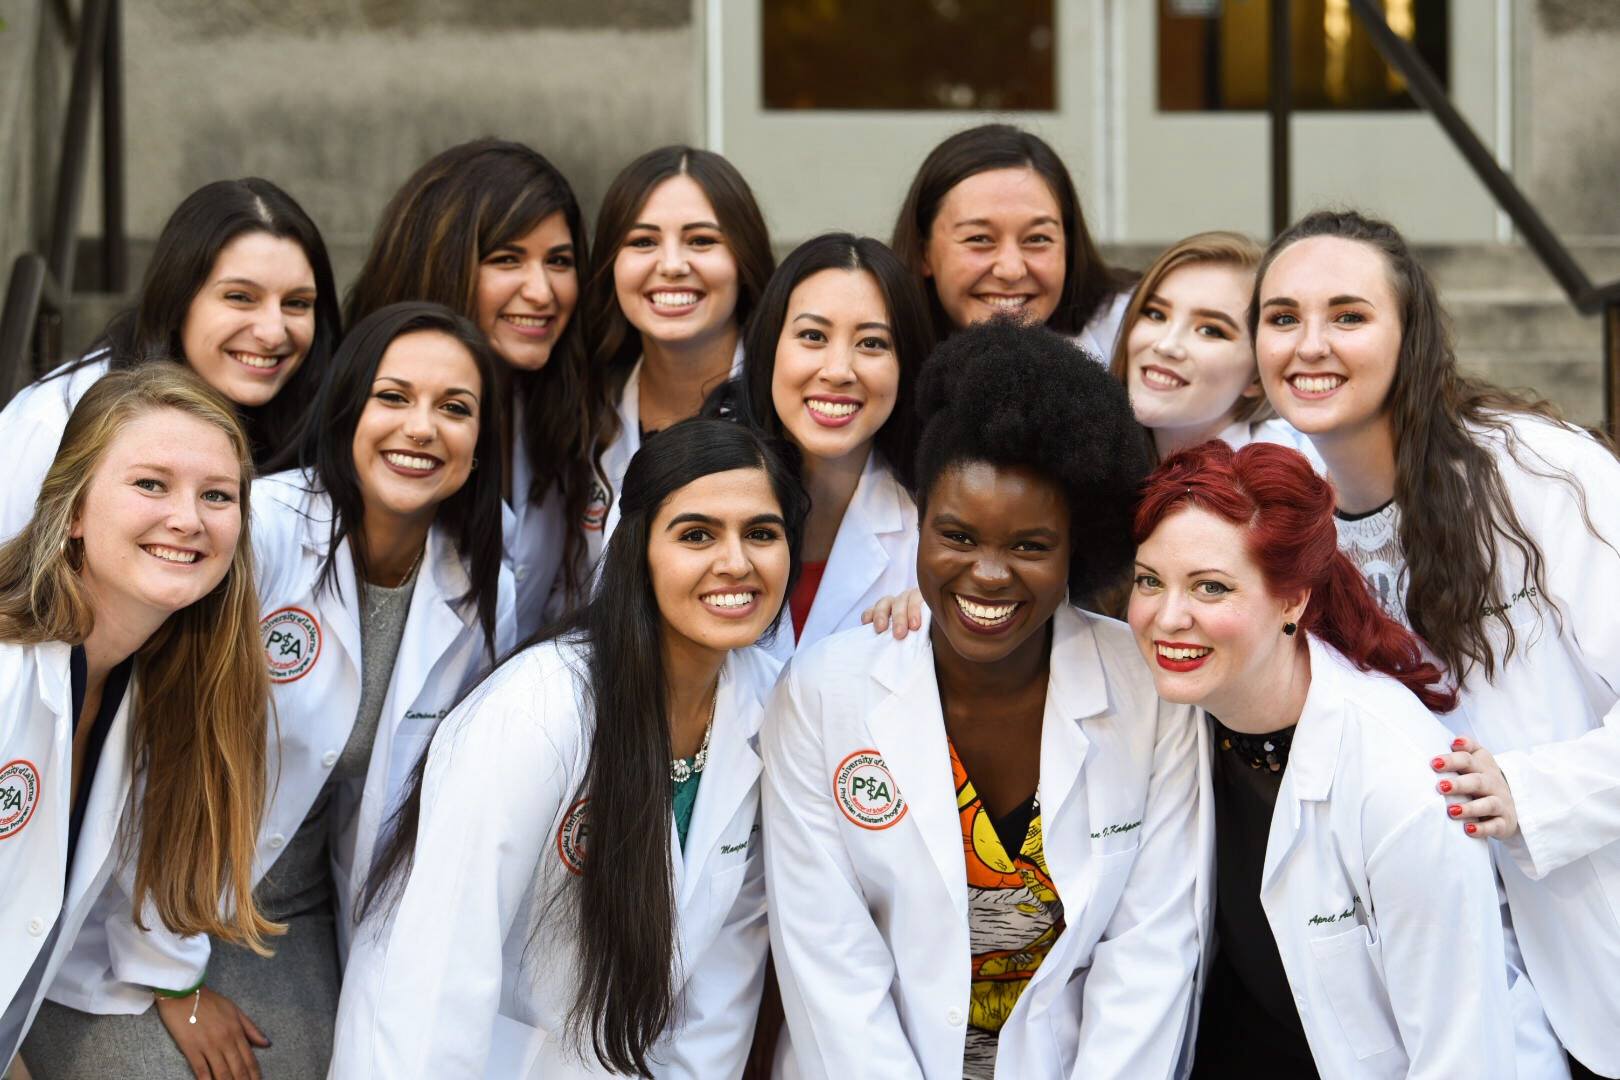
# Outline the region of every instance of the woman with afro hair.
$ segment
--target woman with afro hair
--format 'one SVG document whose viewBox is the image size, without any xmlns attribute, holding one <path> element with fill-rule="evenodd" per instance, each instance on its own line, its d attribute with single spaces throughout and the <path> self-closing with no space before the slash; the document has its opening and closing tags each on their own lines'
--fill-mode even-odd
<svg viewBox="0 0 1620 1080">
<path fill-rule="evenodd" d="M 766 772 L 763 799 L 771 938 L 796 1063 L 802 1076 L 957 1077 L 1170 1076 L 1183 1043 L 1199 951 L 1199 742 L 1191 708 L 1161 703 L 1125 626 L 1078 607 L 1132 563 L 1132 502 L 1148 468 L 1144 441 L 1123 387 L 1051 330 L 999 321 L 965 328 L 937 349 L 919 380 L 918 583 L 932 617 L 928 631 L 899 641 L 857 627 L 797 654 L 769 705 L 760 744 Z"/>
</svg>

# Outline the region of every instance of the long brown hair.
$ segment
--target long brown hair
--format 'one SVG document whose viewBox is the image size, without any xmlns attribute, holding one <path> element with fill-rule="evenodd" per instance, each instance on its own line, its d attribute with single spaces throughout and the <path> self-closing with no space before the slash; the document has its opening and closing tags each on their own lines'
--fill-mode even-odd
<svg viewBox="0 0 1620 1080">
<path fill-rule="evenodd" d="M 567 179 L 540 153 L 519 143 L 487 138 L 456 145 L 427 161 L 403 185 L 384 210 L 365 263 L 345 302 L 346 324 L 352 326 L 384 307 L 404 301 L 430 301 L 476 321 L 478 270 L 483 260 L 503 245 L 523 237 L 553 213 L 562 212 L 574 247 L 576 271 L 582 288 L 591 274 L 588 239 L 580 207 Z M 589 396 L 584 303 L 579 304 L 541 370 L 511 372 L 532 480 L 531 490 L 512 494 L 538 505 L 554 484 L 561 486 L 565 519 L 571 526 L 582 519 L 592 491 L 591 457 L 596 441 Z M 564 530 L 563 583 L 570 599 L 584 600 L 584 543 L 578 527 Z"/>
<path fill-rule="evenodd" d="M 582 306 L 592 335 L 591 358 L 592 392 L 599 450 L 611 444 L 620 433 L 616 402 L 642 350 L 640 337 L 619 306 L 614 275 L 615 257 L 655 187 L 675 176 L 688 176 L 700 187 L 713 208 L 722 234 L 738 266 L 738 295 L 734 318 L 740 330 L 756 306 L 775 267 L 768 230 L 751 189 L 734 165 L 719 154 L 683 145 L 671 145 L 647 152 L 630 163 L 611 182 L 597 217 L 594 244 L 599 260 L 583 292 Z"/>
<path fill-rule="evenodd" d="M 205 597 L 171 615 L 136 653 L 131 737 L 135 767 L 147 776 L 133 833 L 138 843 L 133 904 L 137 926 L 149 900 L 168 929 L 184 935 L 208 933 L 267 954 L 263 938 L 284 929 L 268 921 L 254 904 L 252 873 L 266 789 L 268 680 L 261 647 L 249 528 L 250 445 L 230 403 L 181 364 L 161 361 L 110 373 L 92 385 L 72 412 L 28 526 L 0 548 L 0 640 L 13 643 L 84 642 L 93 628 L 95 613 L 76 566 L 79 544 L 70 541 L 71 530 L 82 511 L 88 486 L 109 445 L 131 420 L 155 410 L 175 409 L 224 431 L 239 462 L 241 533 L 222 582 Z"/>
<path fill-rule="evenodd" d="M 1274 259 L 1291 244 L 1311 237 L 1332 237 L 1364 243 L 1382 254 L 1401 310 L 1401 340 L 1387 408 L 1395 441 L 1395 503 L 1400 512 L 1399 539 L 1406 562 L 1406 611 L 1411 624 L 1461 685 L 1477 664 L 1489 681 L 1514 652 L 1517 636 L 1505 608 L 1496 602 L 1498 572 L 1504 549 L 1513 549 L 1524 561 L 1523 587 L 1545 595 L 1544 555 L 1518 517 L 1492 454 L 1468 429 L 1472 427 L 1499 433 L 1513 453 L 1512 415 L 1532 415 L 1562 423 L 1561 411 L 1548 401 L 1504 389 L 1458 370 L 1450 325 L 1432 282 L 1399 232 L 1390 223 L 1349 210 L 1321 210 L 1308 215 L 1272 240 L 1260 264 L 1248 317 L 1251 336 L 1258 328 L 1261 283 Z M 1487 629 L 1492 618 L 1500 624 L 1507 642 L 1500 656 L 1492 648 Z M 1549 479 L 1571 484 L 1585 507 L 1585 492 L 1576 478 L 1564 472 Z"/>
<path fill-rule="evenodd" d="M 1130 286 L 1134 275 L 1108 265 L 1090 234 L 1072 178 L 1058 154 L 1041 137 L 1012 125 L 994 122 L 958 132 L 936 145 L 918 169 L 898 214 L 890 246 L 924 284 L 937 336 L 941 341 L 956 329 L 939 302 L 934 280 L 924 276 L 924 254 L 934 221 L 945 197 L 957 184 L 979 173 L 1006 168 L 1030 168 L 1039 174 L 1049 187 L 1061 213 L 1067 260 L 1064 282 L 1056 308 L 1045 325 L 1070 337 L 1079 334 L 1099 311 L 1112 301 L 1112 296 Z"/>
</svg>

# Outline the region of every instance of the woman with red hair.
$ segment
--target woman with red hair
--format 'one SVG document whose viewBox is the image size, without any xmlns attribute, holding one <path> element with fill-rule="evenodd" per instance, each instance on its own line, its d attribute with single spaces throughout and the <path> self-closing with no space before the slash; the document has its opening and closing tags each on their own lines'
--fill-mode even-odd
<svg viewBox="0 0 1620 1080">
<path fill-rule="evenodd" d="M 1164 700 L 1203 707 L 1209 717 L 1214 844 L 1213 936 L 1196 1057 L 1198 1072 L 1225 1076 L 1235 1069 L 1321 1077 L 1514 1076 L 1513 1008 L 1490 858 L 1442 816 L 1428 760 L 1448 749 L 1451 736 L 1430 711 L 1449 711 L 1456 701 L 1414 636 L 1380 610 L 1355 566 L 1337 547 L 1332 487 L 1293 449 L 1257 443 L 1238 451 L 1214 441 L 1170 456 L 1146 483 L 1133 528 L 1139 546 L 1128 620 Z M 1562 1060 L 1554 1048 L 1519 1075 L 1561 1076 Z"/>
</svg>

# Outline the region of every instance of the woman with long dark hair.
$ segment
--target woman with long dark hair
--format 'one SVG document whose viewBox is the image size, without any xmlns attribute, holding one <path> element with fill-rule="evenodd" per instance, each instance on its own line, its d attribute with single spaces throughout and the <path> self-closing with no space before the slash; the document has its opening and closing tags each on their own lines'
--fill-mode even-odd
<svg viewBox="0 0 1620 1080">
<path fill-rule="evenodd" d="M 1131 556 L 1130 510 L 1148 462 L 1124 389 L 1066 339 L 1042 327 L 999 321 L 960 330 L 938 347 L 920 379 L 918 582 L 933 616 L 927 632 L 898 641 L 855 628 L 796 655 L 772 700 L 760 744 L 767 774 L 763 799 L 771 940 L 797 1070 L 806 1077 L 1169 1076 L 1180 1055 L 1198 958 L 1198 757 L 1193 710 L 1161 704 L 1125 627 L 1076 606 L 1124 573 Z"/>
<path fill-rule="evenodd" d="M 676 144 L 650 151 L 628 164 L 609 186 L 596 222 L 594 246 L 598 261 L 585 288 L 584 313 L 591 334 L 592 408 L 598 424 L 596 453 L 597 489 L 579 524 L 595 559 L 619 519 L 616 491 L 644 436 L 698 413 L 708 395 L 739 371 L 743 328 L 775 268 L 767 228 L 749 185 L 729 161 L 713 152 Z"/>
<path fill-rule="evenodd" d="M 346 318 L 352 324 L 384 306 L 411 299 L 442 304 L 476 323 L 502 361 L 492 402 L 502 437 L 505 543 L 517 590 L 518 633 L 521 637 L 537 629 L 548 613 L 581 599 L 587 572 L 584 538 L 577 526 L 594 489 L 590 461 L 595 442 L 593 420 L 587 402 L 589 363 L 579 307 L 581 288 L 590 271 L 587 235 L 579 204 L 567 180 L 543 155 L 520 143 L 486 138 L 457 145 L 434 156 L 408 179 L 383 211 L 368 257 L 347 297 Z"/>
<path fill-rule="evenodd" d="M 781 658 L 829 634 L 859 624 L 861 612 L 880 597 L 911 587 L 915 580 L 916 508 L 909 492 L 917 435 L 914 401 L 916 378 L 933 345 L 922 295 L 904 266 L 881 241 L 831 232 L 805 242 L 788 255 L 770 281 L 745 331 L 744 366 L 735 393 L 738 418 L 797 448 L 798 470 L 811 501 L 803 552 L 804 568 L 774 640 L 773 652 Z"/>
<path fill-rule="evenodd" d="M 446 721 L 433 742 L 421 779 L 372 878 L 373 909 L 359 931 L 344 990 L 332 1075 L 346 1077 L 660 1075 L 736 1077 L 749 1045 L 767 950 L 758 818 L 760 762 L 753 740 L 778 665 L 751 644 L 773 624 L 795 573 L 805 500 L 792 473 L 759 435 L 743 425 L 696 418 L 660 432 L 632 461 L 623 479 L 621 524 L 608 543 L 595 596 L 563 625 L 504 662 Z"/>
<path fill-rule="evenodd" d="M 1258 443 L 1239 450 L 1212 440 L 1169 457 L 1146 484 L 1133 529 L 1138 545 L 1129 619 L 1142 655 L 1164 700 L 1200 706 L 1208 717 L 1213 811 L 1204 824 L 1214 838 L 1212 962 L 1205 975 L 1194 1075 L 1221 1077 L 1242 1073 L 1330 1078 L 1564 1075 L 1562 1059 L 1543 1027 L 1526 1046 L 1515 1046 L 1516 1012 L 1489 854 L 1444 820 L 1427 761 L 1450 742 L 1445 728 L 1430 712 L 1449 712 L 1457 701 L 1413 634 L 1381 612 L 1353 562 L 1337 549 L 1332 489 L 1303 456 L 1286 447 Z"/>
<path fill-rule="evenodd" d="M 1453 827 L 1492 845 L 1526 967 L 1554 1029 L 1576 1062 L 1600 1075 L 1620 1076 L 1620 995 L 1593 992 L 1590 972 L 1620 967 L 1620 785 L 1620 637 L 1612 599 L 1620 593 L 1620 467 L 1609 447 L 1558 418 L 1556 409 L 1460 373 L 1436 290 L 1403 238 L 1390 224 L 1345 210 L 1311 213 L 1272 242 L 1261 264 L 1251 315 L 1263 385 L 1276 410 L 1315 444 L 1336 487 L 1340 547 L 1360 567 L 1387 611 L 1418 633 L 1459 691 L 1453 752 L 1436 755 L 1433 768 L 1459 776 L 1433 779 L 1447 795 Z"/>
<path fill-rule="evenodd" d="M 26 1032 L 25 1054 L 39 1079 L 76 1074 L 72 1008 L 94 994 L 102 973 L 116 967 L 134 982 L 112 1007 L 150 1016 L 155 997 L 166 1024 L 242 1028 L 239 1016 L 203 996 L 195 981 L 147 954 L 130 935 L 105 932 L 108 918 L 174 934 L 213 934 L 260 954 L 279 929 L 251 895 L 254 841 L 264 807 L 267 682 L 260 657 L 249 516 L 250 446 L 230 403 L 179 366 L 166 363 L 110 374 L 88 390 L 73 409 L 24 531 L 0 549 L 0 867 L 0 1070 L 6 1072 Z M 231 1075 L 224 1057 L 199 1051 L 189 1060 L 199 1075 Z"/>
<path fill-rule="evenodd" d="M 85 355 L 24 388 L 0 414 L 0 443 L 9 447 L 8 483 L 0 497 L 0 536 L 15 535 L 27 521 L 71 409 L 91 384 L 108 370 L 124 370 L 150 359 L 183 362 L 236 405 L 260 465 L 283 447 L 311 399 L 340 335 L 338 300 L 326 248 L 316 225 L 292 197 L 267 179 L 247 178 L 207 183 L 181 202 L 162 229 L 134 306 L 114 318 Z"/>
<path fill-rule="evenodd" d="M 500 548 L 500 432 L 487 404 L 499 364 L 479 328 L 438 304 L 402 303 L 381 309 L 355 326 L 327 370 L 304 443 L 288 454 L 299 466 L 256 482 L 255 527 L 262 660 L 271 683 L 269 796 L 252 869 L 258 907 L 288 927 L 272 958 L 225 943 L 179 940 L 157 931 L 141 937 L 141 951 L 192 966 L 192 982 L 206 985 L 208 998 L 243 1013 L 275 1042 L 254 1050 L 240 1040 L 228 1051 L 241 1065 L 297 1077 L 323 1075 L 330 1052 L 342 963 L 355 921 L 356 901 L 380 833 L 442 717 L 511 644 L 512 587 Z M 79 1076 L 148 1075 L 179 1064 L 150 1025 L 144 1045 L 120 1015 L 85 1021 Z M 187 1026 L 176 1035 L 184 1050 L 195 1031 Z M 117 997 L 117 986 L 97 990 L 104 999 Z"/>
<path fill-rule="evenodd" d="M 1073 338 L 1092 357 L 1102 362 L 1111 355 L 1133 275 L 1109 266 L 1092 240 L 1071 175 L 1055 151 L 1041 137 L 1010 124 L 985 124 L 952 135 L 935 147 L 918 169 L 900 209 L 890 244 L 923 284 L 929 298 L 936 336 L 942 339 L 958 328 L 1004 314 L 1040 324 Z"/>
</svg>

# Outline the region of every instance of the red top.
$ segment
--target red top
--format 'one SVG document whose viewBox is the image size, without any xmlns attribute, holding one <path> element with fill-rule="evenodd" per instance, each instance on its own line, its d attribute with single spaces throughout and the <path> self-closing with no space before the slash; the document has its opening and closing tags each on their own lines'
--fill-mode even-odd
<svg viewBox="0 0 1620 1080">
<path fill-rule="evenodd" d="M 804 626 L 818 590 L 826 567 L 826 561 L 815 562 L 805 561 L 802 565 L 801 575 L 789 599 L 790 610 L 796 641 L 802 636 Z"/>
</svg>

